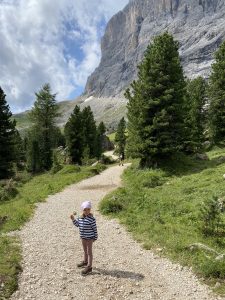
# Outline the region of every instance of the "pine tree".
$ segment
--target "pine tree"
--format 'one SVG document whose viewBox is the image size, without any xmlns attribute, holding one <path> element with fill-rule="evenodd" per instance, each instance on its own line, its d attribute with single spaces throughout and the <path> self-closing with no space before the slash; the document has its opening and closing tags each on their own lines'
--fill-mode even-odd
<svg viewBox="0 0 225 300">
<path fill-rule="evenodd" d="M 95 156 L 96 136 L 96 124 L 94 118 L 93 113 L 91 110 L 90 106 L 88 106 L 84 108 L 81 114 L 82 116 L 83 130 L 84 144 L 85 150 L 90 158 L 96 157 Z"/>
<path fill-rule="evenodd" d="M 20 135 L 19 131 L 15 129 L 14 138 L 13 136 L 14 144 L 15 161 L 17 169 L 22 169 L 24 165 L 26 158 L 24 144 L 24 142 Z"/>
<path fill-rule="evenodd" d="M 66 142 L 68 149 L 69 156 L 70 156 L 73 163 L 76 163 L 81 164 L 82 162 L 83 153 L 84 149 L 84 142 L 83 123 L 83 119 L 82 114 L 79 107 L 76 105 L 73 112 L 65 126 L 65 132 Z"/>
<path fill-rule="evenodd" d="M 123 160 L 125 156 L 126 136 L 125 134 L 126 126 L 126 122 L 124 118 L 124 116 L 120 121 L 118 125 L 117 131 L 115 137 L 115 143 L 116 143 L 119 156 L 123 156 L 122 157 Z"/>
<path fill-rule="evenodd" d="M 202 150 L 205 137 L 204 138 L 204 133 L 206 121 L 206 109 L 205 107 L 207 100 L 206 90 L 207 86 L 206 80 L 199 76 L 195 79 L 187 81 L 187 91 L 185 99 L 185 108 L 186 116 L 185 120 L 186 130 L 186 137 L 188 137 L 185 142 L 185 148 L 190 152 L 198 152 Z"/>
<path fill-rule="evenodd" d="M 209 115 L 209 121 L 210 135 L 211 139 L 214 144 L 224 144 L 225 140 L 225 42 L 223 42 L 218 50 L 215 55 L 215 62 L 212 66 L 212 72 L 209 79 L 209 86 L 208 93 L 210 102 Z"/>
<path fill-rule="evenodd" d="M 98 130 L 99 134 L 103 136 L 104 135 L 106 134 L 106 127 L 103 121 L 101 121 L 98 126 Z"/>
<path fill-rule="evenodd" d="M 59 116 L 58 111 L 58 107 L 55 100 L 56 94 L 51 94 L 51 89 L 49 84 L 45 84 L 39 92 L 35 94 L 36 96 L 36 100 L 33 108 L 30 114 L 31 120 L 34 124 L 32 131 L 37 133 L 35 139 L 38 143 L 40 152 L 40 168 L 44 170 L 49 170 L 52 165 L 52 156 L 55 139 L 54 132 L 55 134 L 55 119 Z"/>
<path fill-rule="evenodd" d="M 132 156 L 141 158 L 140 166 L 150 166 L 155 164 L 162 158 L 175 153 L 180 150 L 182 143 L 182 137 L 184 128 L 183 113 L 183 103 L 185 82 L 178 52 L 178 43 L 174 41 L 172 36 L 168 32 L 156 37 L 151 45 L 148 46 L 143 60 L 138 69 L 138 79 L 131 84 L 131 88 L 126 91 L 125 96 L 128 100 L 128 153 Z"/>
<path fill-rule="evenodd" d="M 99 159 L 100 159 L 104 149 L 103 150 L 105 136 L 106 132 L 106 128 L 104 122 L 101 121 L 98 126 L 97 128 L 96 139 L 95 156 Z"/>
<path fill-rule="evenodd" d="M 36 173 L 40 172 L 42 169 L 41 159 L 40 148 L 38 141 L 35 137 L 31 135 L 31 132 L 29 133 L 30 137 L 28 138 L 27 153 L 27 169 L 29 172 Z"/>
<path fill-rule="evenodd" d="M 15 121 L 11 121 L 12 114 L 10 110 L 9 106 L 6 101 L 6 96 L 4 92 L 0 86 L 0 179 L 6 178 L 11 175 L 12 175 L 12 164 L 15 158 L 14 145 L 15 125 L 16 125 Z"/>
</svg>

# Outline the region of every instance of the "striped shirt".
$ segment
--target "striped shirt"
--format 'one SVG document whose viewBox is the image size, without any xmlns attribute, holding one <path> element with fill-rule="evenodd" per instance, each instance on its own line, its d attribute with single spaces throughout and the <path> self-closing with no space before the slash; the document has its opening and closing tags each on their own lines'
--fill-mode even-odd
<svg viewBox="0 0 225 300">
<path fill-rule="evenodd" d="M 92 239 L 97 240 L 98 236 L 96 222 L 95 218 L 91 215 L 87 215 L 89 216 L 83 216 L 73 220 L 73 224 L 77 227 L 79 227 L 80 237 L 83 239 Z"/>
</svg>

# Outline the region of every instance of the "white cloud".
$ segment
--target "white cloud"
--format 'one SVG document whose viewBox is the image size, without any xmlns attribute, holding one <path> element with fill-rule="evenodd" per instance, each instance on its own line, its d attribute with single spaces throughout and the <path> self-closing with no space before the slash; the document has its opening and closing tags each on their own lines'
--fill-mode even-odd
<svg viewBox="0 0 225 300">
<path fill-rule="evenodd" d="M 0 53 L 0 85 L 7 95 L 7 100 L 10 105 L 12 111 L 16 111 L 28 108 L 33 104 L 34 98 L 34 93 L 39 90 L 44 83 L 50 82 L 53 92 L 58 92 L 58 99 L 63 100 L 67 98 L 78 86 L 84 86 L 87 78 L 90 74 L 98 65 L 100 58 L 100 49 L 99 36 L 101 33 L 103 21 L 107 21 L 114 14 L 125 6 L 129 0 L 59 0 L 55 1 L 37 0 L 0 0 L 0 38 L 1 42 Z M 79 52 L 80 58 L 75 56 Z M 65 41 L 70 44 L 68 46 Z"/>
</svg>

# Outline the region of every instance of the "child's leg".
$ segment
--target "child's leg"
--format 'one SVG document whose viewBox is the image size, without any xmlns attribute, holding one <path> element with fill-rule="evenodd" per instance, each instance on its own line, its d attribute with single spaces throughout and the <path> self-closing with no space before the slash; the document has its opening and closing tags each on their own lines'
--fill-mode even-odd
<svg viewBox="0 0 225 300">
<path fill-rule="evenodd" d="M 93 255 L 92 250 L 93 240 L 87 240 L 87 246 L 88 260 L 88 267 L 92 267 Z"/>
<path fill-rule="evenodd" d="M 88 243 L 87 245 L 88 240 L 82 239 L 82 243 L 84 252 L 84 262 L 86 262 L 87 264 L 88 260 Z"/>
</svg>

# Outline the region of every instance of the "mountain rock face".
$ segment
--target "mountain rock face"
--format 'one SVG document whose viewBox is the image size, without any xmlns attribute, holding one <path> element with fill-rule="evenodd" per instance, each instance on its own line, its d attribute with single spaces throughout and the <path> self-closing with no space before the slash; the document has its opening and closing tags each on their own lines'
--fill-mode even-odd
<svg viewBox="0 0 225 300">
<path fill-rule="evenodd" d="M 225 0 L 130 0 L 127 6 L 113 17 L 109 22 L 101 42 L 102 58 L 99 66 L 88 79 L 85 90 L 85 96 L 104 97 L 114 97 L 118 98 L 122 96 L 123 92 L 137 75 L 137 65 L 141 60 L 148 45 L 152 40 L 154 36 L 167 31 L 173 34 L 175 39 L 179 41 L 181 58 L 185 73 L 187 77 L 193 78 L 200 75 L 208 78 L 210 71 L 210 67 L 213 61 L 213 54 L 218 47 L 225 38 Z"/>
</svg>

